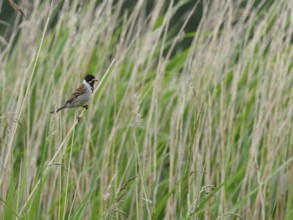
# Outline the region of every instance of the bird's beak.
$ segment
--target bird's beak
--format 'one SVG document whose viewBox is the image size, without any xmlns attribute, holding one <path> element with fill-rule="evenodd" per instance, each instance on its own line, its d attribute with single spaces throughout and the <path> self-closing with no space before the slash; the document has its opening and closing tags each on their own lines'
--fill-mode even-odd
<svg viewBox="0 0 293 220">
<path fill-rule="evenodd" d="M 98 79 L 94 79 L 94 81 L 99 82 L 99 80 Z"/>
</svg>

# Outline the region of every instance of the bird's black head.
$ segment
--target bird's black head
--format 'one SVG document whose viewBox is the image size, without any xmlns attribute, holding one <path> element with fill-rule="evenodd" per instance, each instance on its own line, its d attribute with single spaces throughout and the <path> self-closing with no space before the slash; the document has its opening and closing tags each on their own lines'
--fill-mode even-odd
<svg viewBox="0 0 293 220">
<path fill-rule="evenodd" d="M 97 81 L 98 81 L 93 75 L 89 74 L 87 75 L 86 76 L 84 79 L 89 85 L 93 88 L 94 83 Z"/>
</svg>

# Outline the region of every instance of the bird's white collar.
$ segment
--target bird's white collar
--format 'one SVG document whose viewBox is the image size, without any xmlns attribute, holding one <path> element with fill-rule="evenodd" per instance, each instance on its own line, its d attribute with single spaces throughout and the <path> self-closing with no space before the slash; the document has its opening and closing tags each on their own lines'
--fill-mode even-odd
<svg viewBox="0 0 293 220">
<path fill-rule="evenodd" d="M 93 91 L 93 87 L 85 80 L 83 80 L 83 84 L 89 89 L 92 91 Z"/>
</svg>

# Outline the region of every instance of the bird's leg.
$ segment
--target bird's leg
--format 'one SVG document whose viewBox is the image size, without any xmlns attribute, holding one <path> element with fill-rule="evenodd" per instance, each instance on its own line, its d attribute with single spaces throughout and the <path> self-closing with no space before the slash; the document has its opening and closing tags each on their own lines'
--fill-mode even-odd
<svg viewBox="0 0 293 220">
<path fill-rule="evenodd" d="M 77 119 L 77 123 L 79 123 L 80 122 L 82 118 L 77 114 L 77 110 L 75 110 L 75 115 Z"/>
<path fill-rule="evenodd" d="M 87 110 L 88 109 L 88 105 L 84 105 L 83 107 Z"/>
</svg>

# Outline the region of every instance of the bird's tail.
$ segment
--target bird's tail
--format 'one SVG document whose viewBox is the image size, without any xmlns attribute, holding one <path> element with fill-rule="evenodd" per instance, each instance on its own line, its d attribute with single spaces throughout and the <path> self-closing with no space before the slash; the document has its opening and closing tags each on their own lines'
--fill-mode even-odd
<svg viewBox="0 0 293 220">
<path fill-rule="evenodd" d="M 51 110 L 51 114 L 56 113 L 66 108 L 67 107 L 63 106 L 59 108 L 55 111 L 56 110 L 52 111 Z"/>
</svg>

